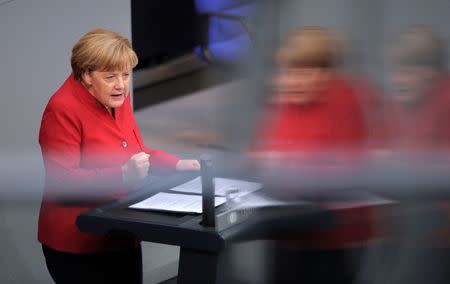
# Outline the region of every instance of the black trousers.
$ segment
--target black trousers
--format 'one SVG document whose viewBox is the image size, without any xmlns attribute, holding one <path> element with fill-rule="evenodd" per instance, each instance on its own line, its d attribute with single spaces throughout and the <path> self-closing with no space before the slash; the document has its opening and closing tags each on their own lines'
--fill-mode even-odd
<svg viewBox="0 0 450 284">
<path fill-rule="evenodd" d="M 126 251 L 90 254 L 77 254 L 60 252 L 43 245 L 42 247 L 46 262 L 47 267 L 51 276 L 56 284 L 76 284 L 84 283 L 88 284 L 113 283 L 142 284 L 142 257 L 141 246 Z"/>
</svg>

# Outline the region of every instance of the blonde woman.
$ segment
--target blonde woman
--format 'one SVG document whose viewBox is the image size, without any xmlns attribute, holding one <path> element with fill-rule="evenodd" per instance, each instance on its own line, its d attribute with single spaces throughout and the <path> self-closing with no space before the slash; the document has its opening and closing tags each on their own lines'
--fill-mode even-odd
<svg viewBox="0 0 450 284">
<path fill-rule="evenodd" d="M 96 29 L 83 35 L 73 48 L 71 59 L 72 73 L 50 99 L 43 114 L 39 137 L 46 173 L 45 189 L 39 217 L 38 238 L 41 243 L 49 272 L 56 283 L 142 283 L 142 261 L 141 250 L 138 240 L 128 236 L 118 236 L 113 234 L 100 236 L 79 231 L 75 223 L 77 217 L 81 212 L 99 205 L 100 203 L 120 198 L 136 188 L 139 183 L 146 177 L 149 171 L 186 170 L 199 170 L 199 163 L 195 160 L 183 160 L 162 150 L 155 150 L 145 146 L 134 119 L 130 103 L 129 88 L 132 68 L 136 66 L 138 59 L 128 40 L 119 34 L 105 29 Z"/>
</svg>

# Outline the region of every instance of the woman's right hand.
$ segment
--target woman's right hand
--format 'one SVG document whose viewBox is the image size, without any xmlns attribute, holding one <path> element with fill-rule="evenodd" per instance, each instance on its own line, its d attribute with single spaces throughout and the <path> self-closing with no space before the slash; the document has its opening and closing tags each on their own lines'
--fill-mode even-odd
<svg viewBox="0 0 450 284">
<path fill-rule="evenodd" d="M 149 169 L 150 165 L 149 159 L 150 155 L 144 152 L 141 152 L 134 155 L 128 160 L 126 164 L 122 166 L 122 175 L 124 183 L 129 184 L 136 184 L 143 180 L 148 174 Z"/>
</svg>

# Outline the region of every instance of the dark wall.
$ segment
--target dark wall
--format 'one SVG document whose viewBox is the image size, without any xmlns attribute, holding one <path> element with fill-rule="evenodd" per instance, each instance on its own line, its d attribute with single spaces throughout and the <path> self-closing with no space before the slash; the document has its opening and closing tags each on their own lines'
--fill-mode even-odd
<svg viewBox="0 0 450 284">
<path fill-rule="evenodd" d="M 186 0 L 153 0 L 149 1 L 143 0 L 131 0 L 132 22 L 132 43 L 140 61 L 138 68 L 160 64 L 170 59 L 178 56 L 190 51 L 195 45 L 195 24 L 196 14 L 194 1 Z"/>
</svg>

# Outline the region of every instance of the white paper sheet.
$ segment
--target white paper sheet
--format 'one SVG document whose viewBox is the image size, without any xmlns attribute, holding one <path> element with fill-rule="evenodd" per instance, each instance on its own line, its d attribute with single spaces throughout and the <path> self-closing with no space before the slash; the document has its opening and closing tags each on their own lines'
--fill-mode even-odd
<svg viewBox="0 0 450 284">
<path fill-rule="evenodd" d="M 238 196 L 242 196 L 255 191 L 262 188 L 262 184 L 260 183 L 250 182 L 241 180 L 221 178 L 214 178 L 215 190 L 215 196 L 226 196 L 227 190 L 237 188 L 239 192 Z M 169 190 L 180 192 L 190 193 L 201 194 L 202 189 L 201 178 L 197 176 L 197 178 L 175 187 Z"/>
<path fill-rule="evenodd" d="M 192 195 L 173 193 L 169 193 L 161 192 L 133 205 L 129 206 L 129 208 L 136 209 L 148 210 L 169 211 L 174 212 L 197 213 L 202 213 L 202 199 L 201 195 Z M 226 202 L 226 199 L 223 197 L 215 197 L 215 205 L 216 207 Z"/>
</svg>

